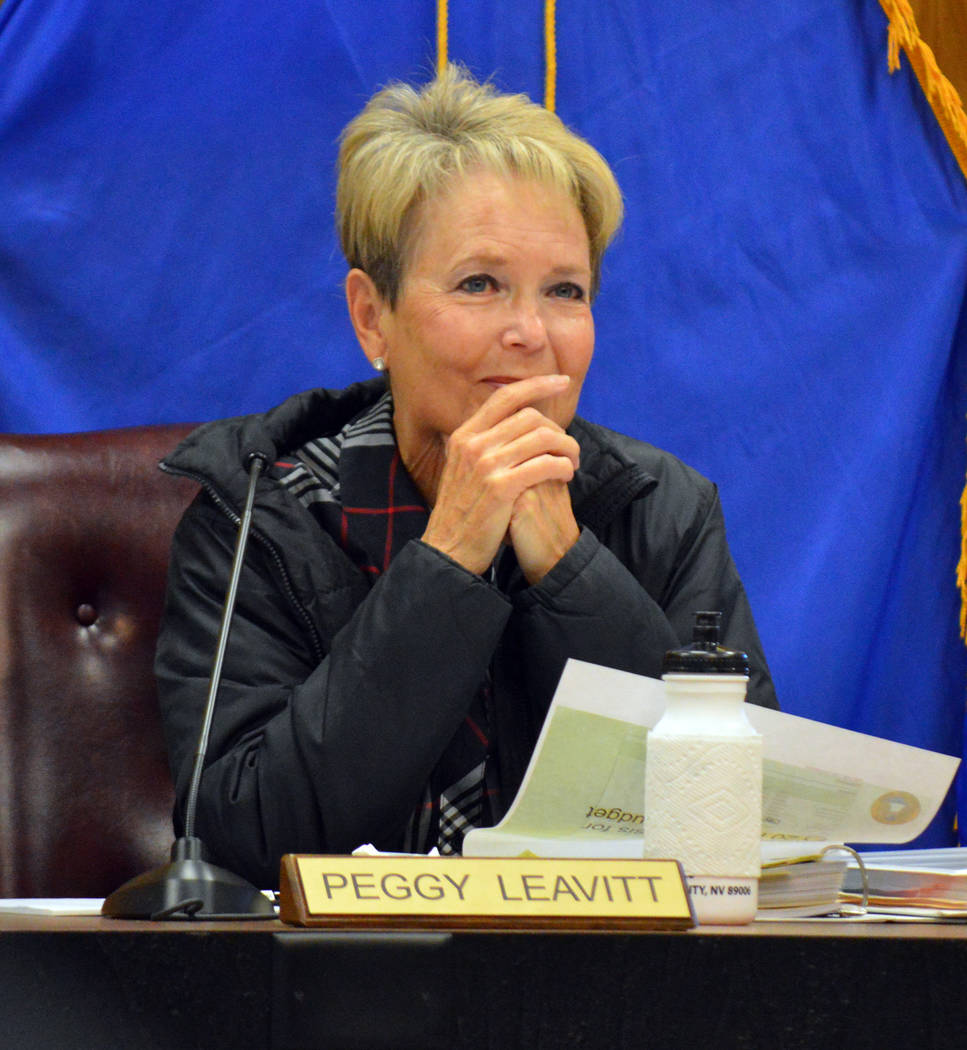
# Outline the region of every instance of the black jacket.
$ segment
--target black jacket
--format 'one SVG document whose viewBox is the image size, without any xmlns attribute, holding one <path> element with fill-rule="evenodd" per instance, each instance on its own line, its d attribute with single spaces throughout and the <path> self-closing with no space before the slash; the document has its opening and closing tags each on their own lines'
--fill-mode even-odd
<svg viewBox="0 0 967 1050">
<path fill-rule="evenodd" d="M 494 585 L 417 540 L 409 543 L 374 584 L 366 578 L 306 509 L 270 476 L 260 479 L 247 554 L 201 786 L 196 829 L 215 861 L 267 888 L 276 885 L 283 852 L 346 852 L 367 841 L 385 849 L 399 848 L 404 826 L 440 754 L 462 720 L 489 667 L 492 677 L 503 808 L 515 794 L 567 657 L 659 677 L 662 654 L 690 639 L 694 610 L 721 609 L 724 644 L 747 651 L 752 665 L 749 698 L 768 707 L 777 705 L 747 600 L 728 549 L 716 488 L 668 453 L 576 418 L 570 429 L 581 447 L 581 467 L 571 484 L 572 502 L 582 532 L 579 542 L 537 586 L 527 586 L 510 553 Z M 381 378 L 340 391 L 315 390 L 295 396 L 267 414 L 208 423 L 189 436 L 161 467 L 197 480 L 203 489 L 186 513 L 173 539 L 166 606 L 156 657 L 161 707 L 177 795 L 176 824 L 180 830 L 239 517 L 246 490 L 245 451 L 267 438 L 281 456 L 317 436 L 335 433 L 385 390 Z"/>
</svg>

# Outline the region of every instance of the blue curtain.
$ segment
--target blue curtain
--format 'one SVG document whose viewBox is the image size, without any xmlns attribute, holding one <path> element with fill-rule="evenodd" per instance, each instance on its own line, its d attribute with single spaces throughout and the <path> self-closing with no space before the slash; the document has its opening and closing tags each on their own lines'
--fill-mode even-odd
<svg viewBox="0 0 967 1050">
<path fill-rule="evenodd" d="M 959 755 L 967 661 L 957 631 L 958 498 L 964 475 L 967 249 L 967 185 L 907 63 L 894 77 L 887 74 L 885 16 L 876 0 L 645 2 L 641 0 L 558 0 L 557 108 L 564 120 L 597 145 L 613 165 L 626 196 L 627 224 L 607 259 L 597 311 L 598 349 L 582 402 L 583 415 L 670 449 L 719 483 L 735 556 L 752 599 L 783 707 L 793 713 Z M 51 432 L 214 417 L 264 409 L 300 388 L 343 384 L 368 373 L 345 316 L 341 287 L 344 266 L 333 233 L 333 164 L 339 130 L 379 84 L 429 76 L 435 62 L 435 4 L 334 0 L 267 5 L 246 0 L 120 5 L 102 0 L 5 0 L 0 15 L 0 430 Z M 503 87 L 543 98 L 543 4 L 450 0 L 449 55 Z M 952 800 L 921 843 L 952 841 Z"/>
</svg>

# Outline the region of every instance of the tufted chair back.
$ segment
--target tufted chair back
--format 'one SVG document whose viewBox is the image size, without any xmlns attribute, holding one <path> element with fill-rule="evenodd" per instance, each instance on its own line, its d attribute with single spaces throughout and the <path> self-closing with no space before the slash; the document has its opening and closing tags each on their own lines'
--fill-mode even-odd
<svg viewBox="0 0 967 1050">
<path fill-rule="evenodd" d="M 196 487 L 161 474 L 156 463 L 192 429 L 189 425 L 164 425 L 65 435 L 0 435 L 0 897 L 102 897 L 139 872 L 166 862 L 172 840 L 171 813 L 173 794 L 158 711 L 152 665 L 172 532 Z"/>
</svg>

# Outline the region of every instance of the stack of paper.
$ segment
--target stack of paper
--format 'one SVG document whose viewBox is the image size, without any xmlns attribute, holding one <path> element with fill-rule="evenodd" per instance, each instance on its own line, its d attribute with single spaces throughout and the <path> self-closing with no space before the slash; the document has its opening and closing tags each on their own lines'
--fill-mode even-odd
<svg viewBox="0 0 967 1050">
<path fill-rule="evenodd" d="M 840 908 L 840 893 L 850 853 L 837 845 L 806 842 L 763 840 L 758 905 L 760 917 L 800 918 L 830 914 Z"/>
<path fill-rule="evenodd" d="M 967 919 L 967 847 L 934 849 L 864 852 L 859 854 L 866 871 L 867 910 L 889 915 L 908 915 L 925 917 Z M 858 862 L 851 862 L 844 878 L 844 900 L 861 904 L 864 894 L 863 875 Z"/>
</svg>

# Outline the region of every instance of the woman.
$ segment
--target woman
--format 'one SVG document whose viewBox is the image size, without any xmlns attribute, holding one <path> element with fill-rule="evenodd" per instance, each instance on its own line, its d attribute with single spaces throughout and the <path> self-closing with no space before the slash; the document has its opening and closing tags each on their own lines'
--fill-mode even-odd
<svg viewBox="0 0 967 1050">
<path fill-rule="evenodd" d="M 688 639 L 695 609 L 722 609 L 725 643 L 750 653 L 750 699 L 773 706 L 775 700 L 748 604 L 728 550 L 715 487 L 666 453 L 582 421 L 574 415 L 595 342 L 591 309 L 604 250 L 621 220 L 620 192 L 604 160 L 549 112 L 520 96 L 503 96 L 451 68 L 419 92 L 397 85 L 377 94 L 343 134 L 337 204 L 347 262 L 346 300 L 360 346 L 381 377 L 340 391 L 316 390 L 296 396 L 264 416 L 217 422 L 198 429 L 163 465 L 204 485 L 176 533 L 156 667 L 179 807 L 184 804 L 245 481 L 241 452 L 255 433 L 268 435 L 281 457 L 261 481 L 199 801 L 197 827 L 215 860 L 264 886 L 275 885 L 283 852 L 347 852 L 365 841 L 386 849 L 458 851 L 465 829 L 497 820 L 514 796 L 567 657 L 657 676 L 664 651 Z"/>
</svg>

